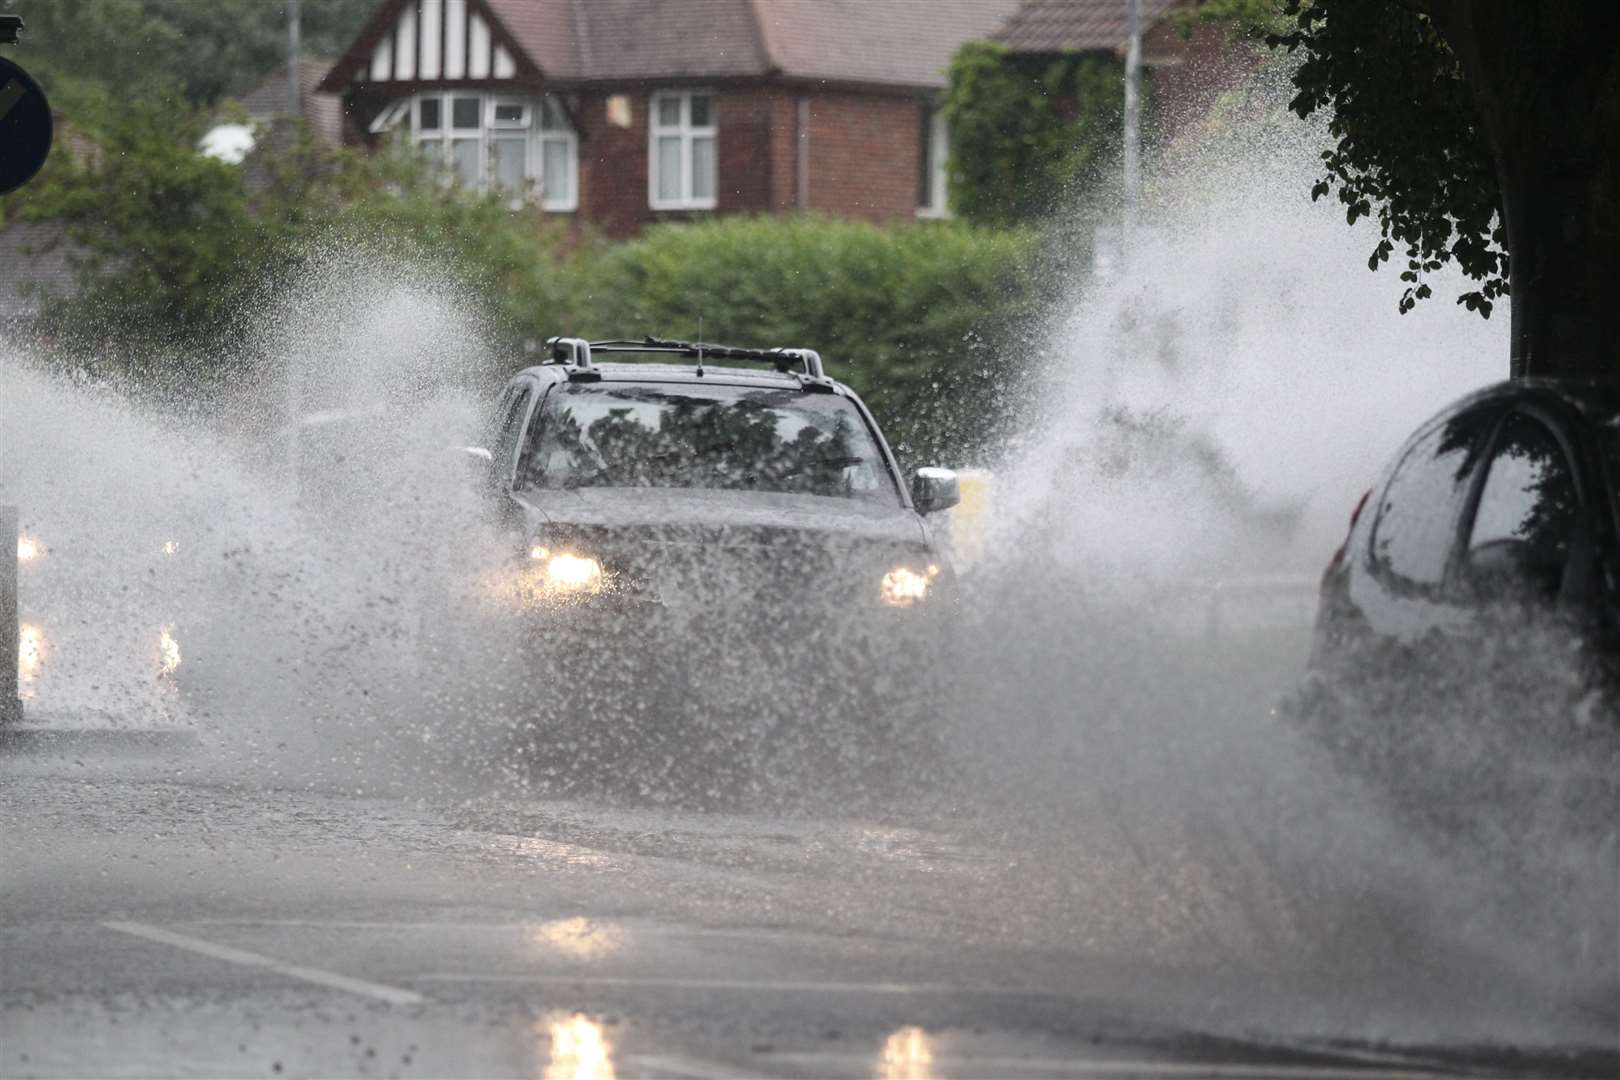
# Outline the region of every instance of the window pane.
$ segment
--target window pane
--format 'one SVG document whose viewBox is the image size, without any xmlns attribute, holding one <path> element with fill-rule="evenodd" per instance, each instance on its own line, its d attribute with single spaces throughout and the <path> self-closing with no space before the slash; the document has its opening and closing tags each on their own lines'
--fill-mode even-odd
<svg viewBox="0 0 1620 1080">
<path fill-rule="evenodd" d="M 947 212 L 948 192 L 947 166 L 949 150 L 949 138 L 946 118 L 942 110 L 935 109 L 933 113 L 930 134 L 930 161 L 932 168 L 930 206 L 932 210 L 942 213 Z"/>
<path fill-rule="evenodd" d="M 677 136 L 662 136 L 657 139 L 657 153 L 656 166 L 657 170 L 656 189 L 660 200 L 674 202 L 682 198 L 681 172 L 681 139 Z"/>
<path fill-rule="evenodd" d="M 1469 413 L 1450 420 L 1423 438 L 1401 462 L 1384 494 L 1373 536 L 1374 557 L 1389 572 L 1411 583 L 1434 585 L 1442 580 L 1456 535 L 1462 505 L 1493 414 Z"/>
<path fill-rule="evenodd" d="M 498 469 L 503 470 L 502 475 L 508 477 L 521 426 L 531 393 L 530 389 L 526 384 L 518 391 L 503 422 L 501 431 L 493 451 L 494 462 Z"/>
<path fill-rule="evenodd" d="M 493 141 L 494 182 L 499 188 L 509 191 L 521 191 L 525 185 L 527 157 L 527 138 L 500 138 Z"/>
<path fill-rule="evenodd" d="M 694 200 L 709 200 L 714 198 L 716 183 L 715 142 L 713 136 L 693 138 L 692 143 L 692 174 L 691 195 Z"/>
<path fill-rule="evenodd" d="M 565 131 L 570 130 L 566 115 L 561 107 L 554 98 L 549 95 L 542 100 L 540 119 L 540 128 L 547 131 Z"/>
<path fill-rule="evenodd" d="M 456 173 L 464 185 L 475 186 L 479 183 L 481 175 L 481 143 L 479 139 L 457 139 L 452 141 L 452 156 Z"/>
<path fill-rule="evenodd" d="M 681 98 L 677 96 L 662 96 L 657 101 L 657 125 L 663 127 L 676 127 L 680 125 Z"/>
<path fill-rule="evenodd" d="M 920 208 L 928 209 L 932 207 L 934 163 L 933 146 L 933 110 L 925 107 L 920 112 L 921 125 L 919 135 L 920 152 L 917 197 L 917 203 Z"/>
<path fill-rule="evenodd" d="M 709 127 L 713 124 L 712 95 L 698 95 L 690 96 L 690 124 L 694 127 Z"/>
<path fill-rule="evenodd" d="M 481 127 L 480 116 L 480 109 L 481 99 L 474 97 L 457 97 L 452 100 L 452 127 L 459 129 L 477 129 Z"/>
<path fill-rule="evenodd" d="M 440 129 L 441 119 L 441 100 L 437 97 L 424 97 L 419 103 L 419 126 L 422 131 L 436 131 Z"/>
<path fill-rule="evenodd" d="M 1578 501 L 1573 474 L 1555 437 L 1541 423 L 1517 414 L 1506 423 L 1482 491 L 1469 543 L 1470 562 L 1509 562 L 1546 595 L 1555 595 L 1560 585 L 1578 512 Z"/>
<path fill-rule="evenodd" d="M 494 121 L 501 123 L 522 123 L 526 120 L 524 104 L 519 103 L 495 103 L 494 108 Z"/>
<path fill-rule="evenodd" d="M 543 197 L 548 203 L 572 203 L 572 175 L 570 145 L 566 139 L 548 139 L 542 144 L 543 160 Z"/>
</svg>

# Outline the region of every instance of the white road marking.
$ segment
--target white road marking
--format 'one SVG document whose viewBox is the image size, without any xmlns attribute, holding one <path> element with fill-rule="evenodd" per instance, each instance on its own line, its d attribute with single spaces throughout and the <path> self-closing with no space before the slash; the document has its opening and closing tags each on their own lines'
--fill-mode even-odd
<svg viewBox="0 0 1620 1080">
<path fill-rule="evenodd" d="M 539 919 L 527 922 L 388 921 L 384 920 L 202 918 L 188 921 L 186 925 L 283 929 L 406 931 L 424 931 L 526 933 L 551 920 Z M 825 936 L 811 931 L 748 927 L 710 927 L 656 924 L 610 916 L 598 917 L 583 916 L 590 922 L 622 927 L 637 934 L 659 937 L 745 937 L 775 940 L 821 939 Z"/>
<path fill-rule="evenodd" d="M 426 1000 L 418 993 L 315 968 L 289 964 L 268 956 L 220 945 L 139 922 L 113 921 L 100 924 L 110 929 L 238 965 L 261 968 L 287 977 L 373 998 L 397 1005 L 419 1004 Z"/>
<path fill-rule="evenodd" d="M 1085 1080 L 1104 1080 L 1115 1077 L 1198 1077 L 1213 1080 L 1435 1080 L 1457 1074 L 1423 1069 L 1383 1069 L 1333 1065 L 1208 1063 L 1181 1060 L 1077 1059 L 960 1056 L 938 1055 L 930 1064 L 942 1076 L 985 1076 L 1048 1073 Z M 777 1060 L 801 1070 L 828 1066 L 868 1066 L 874 1055 L 804 1052 L 765 1055 L 767 1060 Z"/>
</svg>

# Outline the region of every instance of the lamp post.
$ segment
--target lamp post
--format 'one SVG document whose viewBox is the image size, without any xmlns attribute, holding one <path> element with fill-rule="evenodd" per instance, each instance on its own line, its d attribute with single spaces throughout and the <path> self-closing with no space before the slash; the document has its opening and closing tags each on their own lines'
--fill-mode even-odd
<svg viewBox="0 0 1620 1080">
<path fill-rule="evenodd" d="M 287 0 L 288 32 L 287 77 L 287 112 L 290 117 L 297 117 L 301 115 L 301 81 L 299 69 L 300 64 L 301 28 L 301 0 Z"/>
<path fill-rule="evenodd" d="M 1125 61 L 1123 136 L 1123 206 L 1124 241 L 1128 248 L 1136 224 L 1140 183 L 1140 111 L 1141 19 L 1140 0 L 1126 0 L 1127 43 Z"/>
<path fill-rule="evenodd" d="M 18 512 L 16 506 L 0 506 L 0 724 L 17 722 L 21 719 L 22 709 L 19 693 L 20 689 L 21 645 L 18 605 Z"/>
<path fill-rule="evenodd" d="M 287 86 L 286 101 L 287 111 L 286 134 L 289 147 L 295 145 L 297 120 L 302 114 L 300 60 L 301 30 L 301 0 L 287 0 Z M 299 357 L 289 354 L 285 362 L 287 422 L 287 463 L 294 491 L 298 491 L 298 480 L 301 466 L 299 421 L 301 414 L 301 396 L 299 382 Z"/>
</svg>

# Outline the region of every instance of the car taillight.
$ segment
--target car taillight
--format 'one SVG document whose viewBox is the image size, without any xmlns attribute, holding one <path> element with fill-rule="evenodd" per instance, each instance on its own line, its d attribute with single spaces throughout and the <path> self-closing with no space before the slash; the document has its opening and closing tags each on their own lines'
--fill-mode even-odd
<svg viewBox="0 0 1620 1080">
<path fill-rule="evenodd" d="M 1330 561 L 1328 568 L 1329 573 L 1341 567 L 1347 554 L 1349 540 L 1372 493 L 1370 488 L 1358 500 L 1351 514 L 1346 539 L 1335 552 Z"/>
</svg>

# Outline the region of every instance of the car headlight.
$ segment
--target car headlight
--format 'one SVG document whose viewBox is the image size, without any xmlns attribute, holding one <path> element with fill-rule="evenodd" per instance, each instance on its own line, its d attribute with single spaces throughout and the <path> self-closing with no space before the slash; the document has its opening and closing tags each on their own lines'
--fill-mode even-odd
<svg viewBox="0 0 1620 1080">
<path fill-rule="evenodd" d="M 530 556 L 541 563 L 544 584 L 549 589 L 560 593 L 587 594 L 601 591 L 604 577 L 601 563 L 595 558 L 577 555 L 567 552 L 553 552 L 538 546 L 531 549 Z"/>
<path fill-rule="evenodd" d="M 46 552 L 45 547 L 38 541 L 26 535 L 19 534 L 17 540 L 17 561 L 22 562 L 31 561 L 44 556 Z"/>
<path fill-rule="evenodd" d="M 939 572 L 938 565 L 930 565 L 923 570 L 919 571 L 907 566 L 896 567 L 885 574 L 881 580 L 880 593 L 882 601 L 889 606 L 906 607 L 926 599 Z"/>
</svg>

